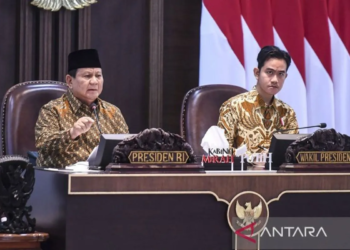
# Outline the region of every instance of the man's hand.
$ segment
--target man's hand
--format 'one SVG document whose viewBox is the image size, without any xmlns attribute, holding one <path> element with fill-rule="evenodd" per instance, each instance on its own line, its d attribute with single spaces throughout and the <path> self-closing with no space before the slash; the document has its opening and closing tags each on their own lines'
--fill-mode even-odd
<svg viewBox="0 0 350 250">
<path fill-rule="evenodd" d="M 82 117 L 76 121 L 73 126 L 70 130 L 70 135 L 73 140 L 82 134 L 88 132 L 91 127 L 94 122 L 94 121 L 92 118 L 88 117 Z"/>
</svg>

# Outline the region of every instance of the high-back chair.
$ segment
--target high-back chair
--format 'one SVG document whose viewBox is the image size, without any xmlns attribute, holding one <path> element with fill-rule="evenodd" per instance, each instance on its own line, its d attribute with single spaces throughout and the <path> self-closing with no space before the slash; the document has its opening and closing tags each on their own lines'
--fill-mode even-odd
<svg viewBox="0 0 350 250">
<path fill-rule="evenodd" d="M 247 90 L 241 87 L 232 85 L 215 84 L 213 85 L 208 85 L 200 86 L 190 90 L 185 96 L 182 104 L 181 121 L 181 135 L 192 147 L 196 155 L 200 155 L 204 153 L 204 151 L 201 146 L 201 141 L 207 130 L 213 125 L 217 125 L 219 116 L 219 110 L 221 105 L 230 98 L 242 93 L 247 92 Z"/>
<path fill-rule="evenodd" d="M 40 81 L 32 81 L 20 83 L 15 85 L 8 90 L 3 99 L 2 106 L 1 126 L 2 154 L 5 155 L 11 155 L 15 154 L 27 156 L 27 151 L 36 151 L 35 142 L 35 133 L 34 131 L 39 112 L 42 106 L 52 100 L 58 98 L 66 92 L 67 88 L 66 84 L 61 82 L 44 80 Z"/>
</svg>

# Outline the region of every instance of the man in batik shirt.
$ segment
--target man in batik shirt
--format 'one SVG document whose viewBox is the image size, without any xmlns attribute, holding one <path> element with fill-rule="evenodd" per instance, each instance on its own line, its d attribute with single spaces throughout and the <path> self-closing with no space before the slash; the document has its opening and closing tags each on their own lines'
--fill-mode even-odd
<svg viewBox="0 0 350 250">
<path fill-rule="evenodd" d="M 68 88 L 67 92 L 61 97 L 50 102 L 42 107 L 36 124 L 35 131 L 36 146 L 39 154 L 37 161 L 38 166 L 54 167 L 61 168 L 82 161 L 86 161 L 93 148 L 97 146 L 99 142 L 101 133 L 106 134 L 123 134 L 128 133 L 128 127 L 120 110 L 115 106 L 98 98 L 102 91 L 103 87 L 103 76 L 98 54 L 97 50 L 89 49 L 72 52 L 68 57 L 68 73 L 66 76 L 66 81 Z M 94 107 L 96 109 L 98 120 L 94 114 Z"/>
<path fill-rule="evenodd" d="M 291 59 L 288 53 L 275 46 L 267 46 L 262 48 L 257 57 L 258 67 L 254 69 L 254 74 L 257 80 L 257 84 L 251 91 L 235 96 L 223 103 L 220 109 L 220 114 L 218 126 L 224 129 L 226 137 L 231 147 L 237 148 L 246 144 L 249 153 L 259 153 L 269 148 L 273 133 L 277 130 L 282 129 L 294 129 L 285 133 L 298 133 L 298 125 L 295 112 L 289 105 L 278 99 L 275 96 L 282 88 L 287 75 L 287 71 L 291 63 Z"/>
</svg>

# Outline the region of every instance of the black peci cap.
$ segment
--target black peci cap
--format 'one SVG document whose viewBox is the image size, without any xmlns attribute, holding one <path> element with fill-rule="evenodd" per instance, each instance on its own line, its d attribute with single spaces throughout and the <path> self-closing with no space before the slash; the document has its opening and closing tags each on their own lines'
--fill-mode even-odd
<svg viewBox="0 0 350 250">
<path fill-rule="evenodd" d="M 99 56 L 97 50 L 93 49 L 83 49 L 85 50 L 81 50 L 75 51 L 70 53 L 68 57 L 68 72 L 69 72 L 76 69 L 83 68 L 101 68 L 101 65 L 99 60 Z"/>
</svg>

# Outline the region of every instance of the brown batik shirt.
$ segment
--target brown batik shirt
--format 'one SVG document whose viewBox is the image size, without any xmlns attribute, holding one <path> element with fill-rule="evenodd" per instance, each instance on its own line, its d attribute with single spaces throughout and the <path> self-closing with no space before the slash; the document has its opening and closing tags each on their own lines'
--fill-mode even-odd
<svg viewBox="0 0 350 250">
<path fill-rule="evenodd" d="M 255 87 L 250 91 L 233 97 L 223 103 L 220 109 L 220 115 L 218 123 L 218 126 L 225 130 L 225 135 L 231 147 L 237 148 L 245 144 L 246 144 L 248 151 L 247 153 L 257 153 L 262 151 L 260 147 L 269 148 L 273 133 L 278 129 L 282 129 L 297 128 L 298 126 L 296 115 L 293 109 L 288 105 L 275 97 L 270 105 L 266 105 L 264 101 L 258 93 Z M 296 129 L 283 133 L 298 134 L 298 129 Z"/>
<path fill-rule="evenodd" d="M 84 104 L 75 97 L 69 89 L 62 97 L 54 100 L 43 106 L 40 112 L 35 128 L 36 147 L 39 154 L 36 165 L 41 166 L 62 168 L 80 161 L 86 161 L 89 155 L 98 144 L 100 139 L 100 133 L 98 129 L 95 115 L 88 105 Z M 115 106 L 98 98 L 97 101 L 97 111 L 100 127 L 103 134 L 123 134 L 128 133 L 128 127 L 119 109 Z M 74 123 L 80 118 L 86 116 L 91 118 L 95 121 L 88 132 L 82 134 L 75 139 L 71 139 L 69 130 L 72 128 Z"/>
</svg>

